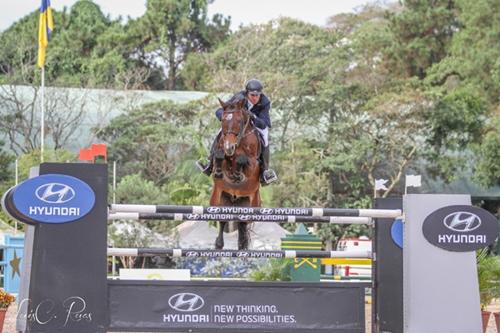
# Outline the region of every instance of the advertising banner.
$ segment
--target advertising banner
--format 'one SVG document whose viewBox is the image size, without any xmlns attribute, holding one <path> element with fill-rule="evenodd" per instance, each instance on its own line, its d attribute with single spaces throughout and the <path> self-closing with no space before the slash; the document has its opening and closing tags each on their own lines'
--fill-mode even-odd
<svg viewBox="0 0 500 333">
<path fill-rule="evenodd" d="M 364 292 L 365 284 L 297 283 L 188 282 L 190 283 L 151 281 L 147 284 L 136 281 L 109 281 L 108 286 L 109 290 L 110 328 L 114 330 L 124 328 L 141 330 L 148 329 L 162 331 L 185 331 L 190 328 L 197 332 L 337 332 L 364 332 L 365 325 Z"/>
</svg>

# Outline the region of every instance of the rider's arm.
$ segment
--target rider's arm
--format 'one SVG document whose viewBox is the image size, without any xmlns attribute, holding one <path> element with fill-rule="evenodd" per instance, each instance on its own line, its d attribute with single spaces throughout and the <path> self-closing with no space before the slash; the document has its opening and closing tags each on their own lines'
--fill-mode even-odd
<svg viewBox="0 0 500 333">
<path fill-rule="evenodd" d="M 258 117 L 254 114 L 252 112 L 252 119 L 255 126 L 261 129 L 265 129 L 267 126 L 264 120 L 260 119 L 260 117 Z"/>
<path fill-rule="evenodd" d="M 269 114 L 271 104 L 270 101 L 266 101 L 268 102 L 264 105 L 264 108 L 260 111 L 258 116 L 256 120 L 254 120 L 255 125 L 259 128 L 264 129 L 267 127 L 271 128 L 271 120 Z"/>
</svg>

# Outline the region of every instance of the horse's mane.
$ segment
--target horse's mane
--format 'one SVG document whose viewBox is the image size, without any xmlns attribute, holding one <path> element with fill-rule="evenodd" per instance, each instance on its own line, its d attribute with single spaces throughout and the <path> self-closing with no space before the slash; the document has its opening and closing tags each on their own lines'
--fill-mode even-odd
<svg viewBox="0 0 500 333">
<path fill-rule="evenodd" d="M 245 96 L 242 92 L 236 94 L 232 97 L 225 103 L 227 107 L 233 107 L 235 106 L 243 100 L 245 100 Z"/>
</svg>

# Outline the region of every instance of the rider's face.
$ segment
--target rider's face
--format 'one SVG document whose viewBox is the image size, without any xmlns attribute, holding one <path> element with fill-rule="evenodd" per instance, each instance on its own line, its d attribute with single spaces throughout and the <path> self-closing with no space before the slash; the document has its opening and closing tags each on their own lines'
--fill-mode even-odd
<svg viewBox="0 0 500 333">
<path fill-rule="evenodd" d="M 261 92 L 248 92 L 247 95 L 248 99 L 253 105 L 257 104 L 260 99 Z"/>
</svg>

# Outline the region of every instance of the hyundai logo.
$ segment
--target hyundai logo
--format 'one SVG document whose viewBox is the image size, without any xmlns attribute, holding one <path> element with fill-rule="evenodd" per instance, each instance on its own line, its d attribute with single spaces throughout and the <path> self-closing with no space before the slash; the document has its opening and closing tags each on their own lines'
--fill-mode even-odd
<svg viewBox="0 0 500 333">
<path fill-rule="evenodd" d="M 36 189 L 35 193 L 38 199 L 47 203 L 54 203 L 61 204 L 69 201 L 75 197 L 75 192 L 73 188 L 67 185 L 59 183 L 48 183 L 40 186 Z"/>
<path fill-rule="evenodd" d="M 249 257 L 250 255 L 250 253 L 248 252 L 244 252 L 242 251 L 237 253 L 237 257 Z"/>
<path fill-rule="evenodd" d="M 250 216 L 248 215 L 240 215 L 239 214 L 238 219 L 242 221 L 246 221 L 250 220 Z"/>
<path fill-rule="evenodd" d="M 261 214 L 269 215 L 274 213 L 272 212 L 275 211 L 271 208 L 262 208 L 259 210 Z"/>
<path fill-rule="evenodd" d="M 187 251 L 186 253 L 186 257 L 197 257 L 200 255 L 197 252 L 193 251 Z"/>
<path fill-rule="evenodd" d="M 477 229 L 481 224 L 481 220 L 478 216 L 474 214 L 469 212 L 460 211 L 449 214 L 443 220 L 444 225 L 449 229 L 458 232 L 468 232 Z"/>
<path fill-rule="evenodd" d="M 220 210 L 220 208 L 216 207 L 208 207 L 207 210 L 208 213 L 218 213 Z"/>
<path fill-rule="evenodd" d="M 178 311 L 185 312 L 193 312 L 198 310 L 204 306 L 204 302 L 203 298 L 198 295 L 191 293 L 180 293 L 174 295 L 169 298 L 168 303 L 171 308 Z"/>
<path fill-rule="evenodd" d="M 200 215 L 198 214 L 188 214 L 187 217 L 188 220 L 198 220 L 200 217 Z"/>
</svg>

